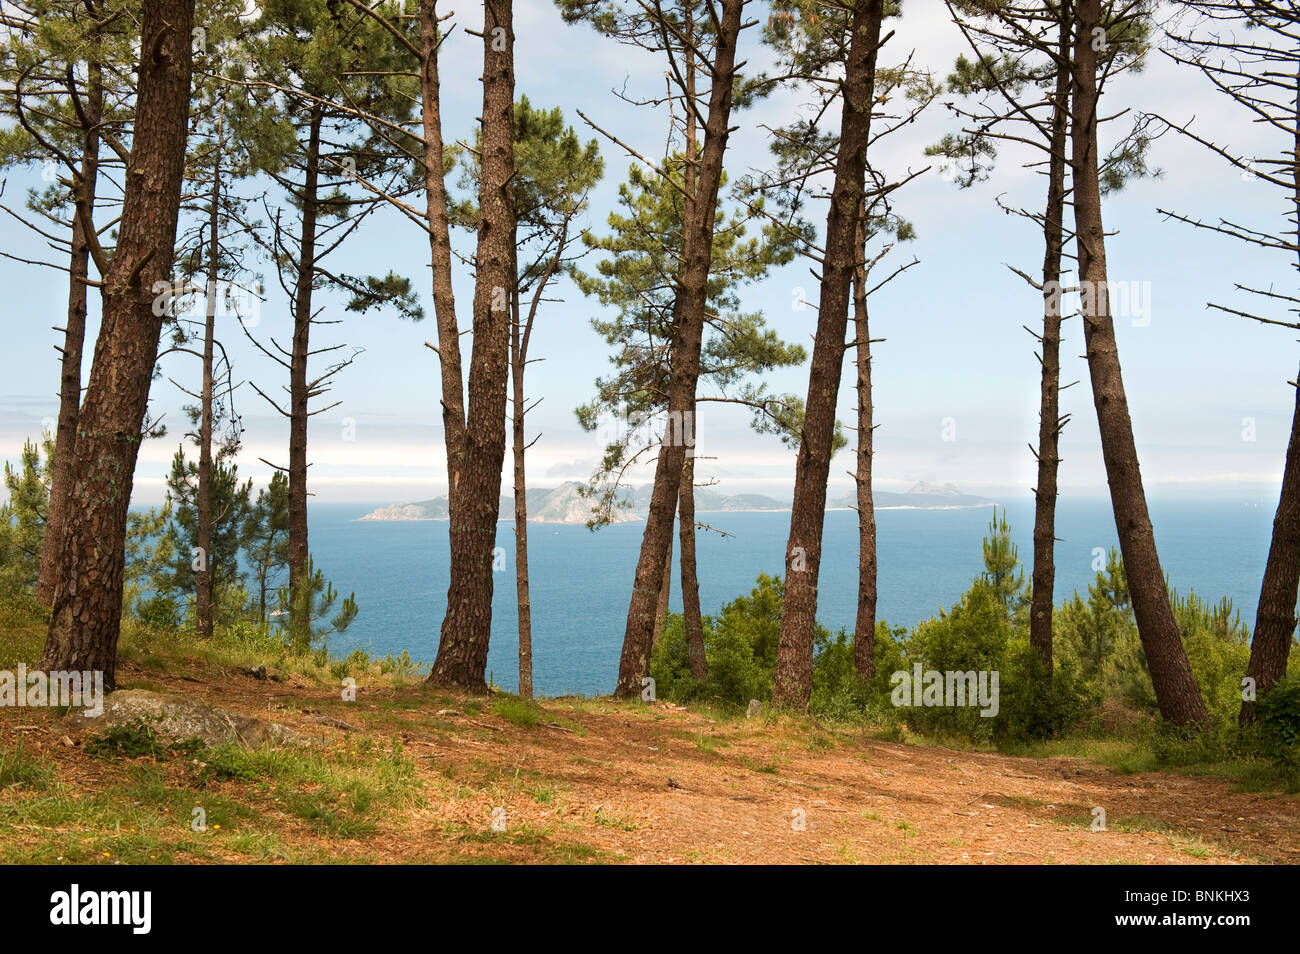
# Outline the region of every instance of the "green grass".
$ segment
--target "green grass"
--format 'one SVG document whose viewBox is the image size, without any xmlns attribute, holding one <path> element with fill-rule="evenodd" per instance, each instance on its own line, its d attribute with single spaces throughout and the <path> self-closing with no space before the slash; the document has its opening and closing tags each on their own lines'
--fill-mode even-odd
<svg viewBox="0 0 1300 954">
<path fill-rule="evenodd" d="M 24 743 L 20 741 L 17 746 L 10 749 L 0 749 L 0 789 L 19 787 L 35 790 L 43 790 L 49 787 L 54 775 L 52 766 L 38 756 L 28 752 Z"/>
<path fill-rule="evenodd" d="M 540 724 L 545 713 L 536 703 L 516 696 L 507 695 L 494 704 L 492 708 L 493 714 L 519 727 L 534 727 Z"/>
</svg>

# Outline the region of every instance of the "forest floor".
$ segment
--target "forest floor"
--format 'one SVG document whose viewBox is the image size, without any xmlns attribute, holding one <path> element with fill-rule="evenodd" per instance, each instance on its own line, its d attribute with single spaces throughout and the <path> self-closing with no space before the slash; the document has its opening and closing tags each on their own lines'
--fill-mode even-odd
<svg viewBox="0 0 1300 954">
<path fill-rule="evenodd" d="M 1300 863 L 1300 796 L 1244 790 L 1230 778 L 1155 772 L 1121 773 L 1081 757 L 1019 757 L 892 741 L 787 715 L 725 718 L 668 705 L 573 699 L 544 700 L 539 707 L 506 695 L 458 696 L 416 685 L 364 685 L 348 703 L 337 689 L 293 673 L 278 682 L 199 658 L 152 659 L 147 654 L 120 669 L 122 686 L 174 693 L 291 727 L 307 744 L 278 748 L 168 746 L 137 756 L 106 752 L 93 729 L 77 730 L 54 710 L 0 708 L 0 861 L 137 863 L 310 862 L 960 863 Z M 1098 808 L 1105 811 L 1105 830 L 1092 830 Z"/>
</svg>

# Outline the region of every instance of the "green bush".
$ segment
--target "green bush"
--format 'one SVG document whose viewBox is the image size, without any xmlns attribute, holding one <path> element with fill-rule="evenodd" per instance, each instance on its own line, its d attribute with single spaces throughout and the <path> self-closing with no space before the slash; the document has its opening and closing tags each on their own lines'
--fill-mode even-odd
<svg viewBox="0 0 1300 954">
<path fill-rule="evenodd" d="M 1026 638 L 1015 637 L 1007 648 L 1001 687 L 1000 711 L 995 730 L 999 740 L 1017 742 L 1060 737 L 1086 724 L 1100 703 L 1100 694 L 1094 685 L 1083 679 L 1078 663 L 1069 657 L 1058 659 L 1051 679 L 1047 679 L 1042 659 Z"/>
<path fill-rule="evenodd" d="M 180 628 L 181 614 L 175 603 L 167 596 L 160 594 L 153 594 L 147 598 L 142 597 L 135 603 L 135 614 L 144 624 L 152 628 L 172 631 Z"/>
<path fill-rule="evenodd" d="M 1178 628 L 1195 678 L 1215 726 L 1228 729 L 1237 725 L 1242 701 L 1242 679 L 1246 674 L 1250 651 L 1250 631 L 1241 623 L 1239 614 L 1234 614 L 1231 602 L 1226 597 L 1213 606 L 1202 601 L 1190 591 L 1185 599 L 1171 589 L 1171 599 Z"/>
<path fill-rule="evenodd" d="M 952 609 L 918 625 L 908 643 L 906 672 L 919 663 L 923 671 L 956 672 L 998 672 L 1000 683 L 1012 630 L 1002 593 L 985 579 L 978 579 Z M 993 739 L 995 718 L 983 716 L 977 706 L 931 706 L 913 705 L 900 711 L 907 724 L 918 731 L 939 736 L 957 736 L 977 742 L 987 742 Z"/>
<path fill-rule="evenodd" d="M 854 638 L 843 629 L 832 636 L 821 631 L 815 651 L 812 688 L 809 709 L 813 714 L 835 721 L 886 721 L 895 718 L 889 698 L 891 674 L 907 666 L 901 641 L 908 634 L 905 628 L 892 629 L 883 621 L 877 621 L 874 641 L 875 676 L 871 681 L 863 680 L 856 671 Z"/>
<path fill-rule="evenodd" d="M 1291 791 L 1300 788 L 1300 678 L 1292 675 L 1285 678 L 1259 697 L 1256 708 L 1257 724 L 1256 732 L 1260 752 L 1273 763 Z"/>
<path fill-rule="evenodd" d="M 702 684 L 691 676 L 683 620 L 679 614 L 670 614 L 652 655 L 651 670 L 658 697 L 680 702 L 689 702 L 704 699 L 724 705 L 743 707 L 752 699 L 767 701 L 771 698 L 784 590 L 782 579 L 761 574 L 749 596 L 740 597 L 723 607 L 720 617 L 705 617 L 703 627 L 708 673 Z M 825 630 L 819 627 L 819 634 L 824 636 Z"/>
</svg>

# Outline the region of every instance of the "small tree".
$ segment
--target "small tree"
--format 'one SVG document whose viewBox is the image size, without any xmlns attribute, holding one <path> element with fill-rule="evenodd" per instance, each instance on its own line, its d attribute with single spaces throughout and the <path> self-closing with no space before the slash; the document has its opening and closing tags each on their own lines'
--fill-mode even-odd
<svg viewBox="0 0 1300 954">
<path fill-rule="evenodd" d="M 155 581 L 157 590 L 174 598 L 198 594 L 197 579 L 201 573 L 208 577 L 211 597 L 227 594 L 241 585 L 245 579 L 238 561 L 250 504 L 251 480 L 239 483 L 237 465 L 225 454 L 218 454 L 212 464 L 206 487 L 208 524 L 206 535 L 200 533 L 201 507 L 200 469 L 197 462 L 186 459 L 183 448 L 177 448 L 167 482 L 167 501 L 171 506 L 171 517 L 165 530 L 172 552 L 171 564 Z M 200 636 L 211 636 L 211 629 L 205 631 L 196 598 L 192 622 Z M 213 598 L 209 612 L 224 601 Z M 210 614 L 206 621 L 210 626 L 214 619 Z"/>
<path fill-rule="evenodd" d="M 39 574 L 42 547 L 45 537 L 49 506 L 54 443 L 47 437 L 41 447 L 30 441 L 25 442 L 18 467 L 14 468 L 6 461 L 4 468 L 4 483 L 8 491 L 8 499 L 0 508 L 0 588 L 31 588 L 36 586 Z"/>
<path fill-rule="evenodd" d="M 276 594 L 279 578 L 288 565 L 288 480 L 283 472 L 277 471 L 272 474 L 268 487 L 259 490 L 256 500 L 246 512 L 243 528 L 243 546 L 252 572 L 254 587 L 250 608 L 259 622 L 266 622 L 268 617 L 268 600 Z"/>
<path fill-rule="evenodd" d="M 313 560 L 309 555 L 303 584 L 291 594 L 289 586 L 280 587 L 277 594 L 280 617 L 292 621 L 285 624 L 286 639 L 291 650 L 300 654 L 307 653 L 315 643 L 323 644 L 330 634 L 345 632 L 359 612 L 353 593 L 346 597 L 331 618 L 330 614 L 339 598 L 331 582 L 325 580 L 321 571 L 315 568 Z"/>
<path fill-rule="evenodd" d="M 1025 579 L 1022 565 L 1018 555 L 1018 548 L 1011 538 L 1010 528 L 1004 510 L 999 518 L 996 506 L 989 527 L 989 535 L 983 539 L 983 560 L 985 568 L 982 577 L 1002 604 L 1009 619 L 1023 601 Z"/>
</svg>

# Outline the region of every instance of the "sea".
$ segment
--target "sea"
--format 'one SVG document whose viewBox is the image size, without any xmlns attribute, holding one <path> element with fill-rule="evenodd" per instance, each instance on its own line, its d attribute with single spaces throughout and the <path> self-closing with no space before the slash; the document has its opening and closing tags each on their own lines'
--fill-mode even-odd
<svg viewBox="0 0 1300 954">
<path fill-rule="evenodd" d="M 545 696 L 606 694 L 613 689 L 643 523 L 635 520 L 592 531 L 581 525 L 529 524 L 529 547 L 535 692 Z M 407 651 L 413 659 L 431 664 L 436 654 L 448 583 L 448 524 L 444 521 L 390 522 L 358 519 L 387 501 L 368 504 L 313 504 L 310 513 L 310 547 L 317 566 L 342 594 L 354 593 L 360 612 L 346 632 L 330 637 L 330 650 L 338 655 L 359 648 L 376 657 Z M 892 626 L 911 626 L 953 605 L 982 569 L 981 543 L 988 530 L 992 507 L 960 509 L 890 509 L 878 511 L 878 616 Z M 1173 587 L 1214 601 L 1228 596 L 1246 624 L 1253 628 L 1260 581 L 1268 550 L 1275 501 L 1153 500 L 1150 506 L 1162 563 Z M 758 574 L 782 574 L 789 512 L 700 512 L 698 519 L 728 534 L 699 531 L 697 548 L 701 603 L 706 616 L 753 588 Z M 1056 603 L 1077 591 L 1085 597 L 1099 555 L 1118 543 L 1108 499 L 1060 500 L 1057 513 Z M 851 510 L 827 511 L 817 619 L 831 630 L 854 628 L 858 563 L 857 513 Z M 488 665 L 493 683 L 514 692 L 518 681 L 513 521 L 499 522 L 497 544 L 506 551 L 505 570 L 494 574 L 493 623 Z M 1032 564 L 1033 499 L 1003 507 L 1028 580 Z M 675 568 L 671 604 L 680 613 L 680 589 Z"/>
</svg>

